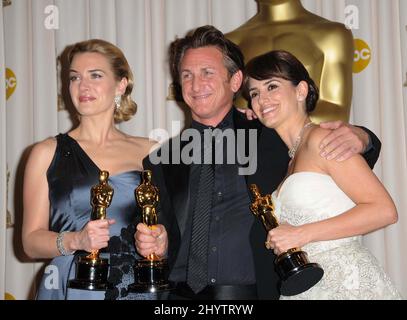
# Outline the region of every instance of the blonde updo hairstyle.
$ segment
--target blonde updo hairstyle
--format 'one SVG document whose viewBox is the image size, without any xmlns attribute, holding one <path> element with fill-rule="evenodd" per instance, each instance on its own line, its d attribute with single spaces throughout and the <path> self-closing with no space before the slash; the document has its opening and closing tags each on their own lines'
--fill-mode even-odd
<svg viewBox="0 0 407 320">
<path fill-rule="evenodd" d="M 120 108 L 116 109 L 114 113 L 114 119 L 116 123 L 129 120 L 137 111 L 137 104 L 132 100 L 131 95 L 134 83 L 133 75 L 129 65 L 123 53 L 118 47 L 107 41 L 99 39 L 92 39 L 74 44 L 68 54 L 68 61 L 70 66 L 76 54 L 83 53 L 98 53 L 104 56 L 108 61 L 115 76 L 117 81 L 119 81 L 123 78 L 126 78 L 128 82 L 124 93 L 121 97 L 121 103 Z"/>
</svg>

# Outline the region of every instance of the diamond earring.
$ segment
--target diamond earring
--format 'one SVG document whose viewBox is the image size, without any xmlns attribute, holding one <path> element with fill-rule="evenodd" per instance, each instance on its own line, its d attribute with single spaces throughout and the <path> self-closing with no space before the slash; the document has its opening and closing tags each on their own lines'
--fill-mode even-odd
<svg viewBox="0 0 407 320">
<path fill-rule="evenodd" d="M 114 99 L 115 107 L 115 111 L 119 111 L 121 106 L 121 95 L 116 95 Z"/>
</svg>

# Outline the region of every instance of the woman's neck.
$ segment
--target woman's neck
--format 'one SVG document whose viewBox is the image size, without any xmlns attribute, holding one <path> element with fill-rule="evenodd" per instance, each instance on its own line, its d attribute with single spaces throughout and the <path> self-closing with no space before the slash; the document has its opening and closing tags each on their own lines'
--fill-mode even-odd
<svg viewBox="0 0 407 320">
<path fill-rule="evenodd" d="M 116 129 L 114 122 L 102 123 L 104 119 L 98 119 L 101 121 L 93 121 L 96 119 L 86 119 L 82 118 L 82 120 L 77 128 L 72 131 L 72 135 L 75 139 L 79 140 L 86 141 L 99 145 L 104 145 L 108 141 L 115 138 L 121 132 Z"/>
<path fill-rule="evenodd" d="M 280 126 L 275 129 L 283 141 L 287 146 L 289 149 L 293 148 L 293 147 L 298 139 L 299 136 L 303 133 L 302 131 L 305 125 L 311 121 L 309 117 L 308 116 L 294 119 L 289 123 L 287 122 Z"/>
<path fill-rule="evenodd" d="M 287 21 L 292 20 L 298 17 L 306 11 L 299 0 L 257 0 L 259 9 L 257 16 L 258 18 L 266 20 L 270 22 L 276 22 Z"/>
</svg>

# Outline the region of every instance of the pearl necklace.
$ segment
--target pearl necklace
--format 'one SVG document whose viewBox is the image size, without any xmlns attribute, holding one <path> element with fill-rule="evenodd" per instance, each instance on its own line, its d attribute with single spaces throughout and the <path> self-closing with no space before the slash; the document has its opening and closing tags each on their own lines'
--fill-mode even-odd
<svg viewBox="0 0 407 320">
<path fill-rule="evenodd" d="M 294 157 L 302 139 L 303 134 L 306 128 L 307 128 L 313 125 L 314 123 L 310 121 L 304 125 L 296 139 L 292 147 L 289 149 L 288 154 L 291 159 L 294 158 Z"/>
</svg>

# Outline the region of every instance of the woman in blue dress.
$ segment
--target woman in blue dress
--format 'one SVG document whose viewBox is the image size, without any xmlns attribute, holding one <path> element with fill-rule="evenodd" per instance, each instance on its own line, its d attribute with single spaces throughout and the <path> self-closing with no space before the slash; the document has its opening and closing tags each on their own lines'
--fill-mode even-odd
<svg viewBox="0 0 407 320">
<path fill-rule="evenodd" d="M 137 257 L 133 240 L 135 230 L 134 223 L 141 219 L 134 196 L 134 190 L 139 185 L 142 168 L 142 160 L 149 152 L 153 145 L 148 139 L 130 136 L 117 129 L 115 124 L 129 119 L 135 114 L 137 106 L 130 96 L 133 86 L 133 75 L 126 59 L 120 49 L 106 41 L 95 39 L 76 43 L 67 54 L 70 66 L 69 77 L 69 91 L 79 119 L 79 124 L 74 130 L 45 140 L 35 145 L 30 155 L 26 168 L 24 182 L 24 217 L 22 238 L 25 251 L 30 257 L 38 259 L 52 259 L 51 263 L 46 267 L 36 299 L 135 299 L 152 298 L 147 295 L 128 295 L 127 286 L 134 282 L 132 265 Z M 109 282 L 113 285 L 108 290 L 95 291 L 67 288 L 68 281 L 75 277 L 75 257 L 80 253 L 84 254 L 93 250 L 99 250 L 102 257 L 109 258 Z M 109 185 L 115 190 L 111 204 L 107 209 L 107 219 L 90 221 L 91 210 L 90 197 L 90 189 L 98 183 L 101 169 L 109 172 Z"/>
</svg>

